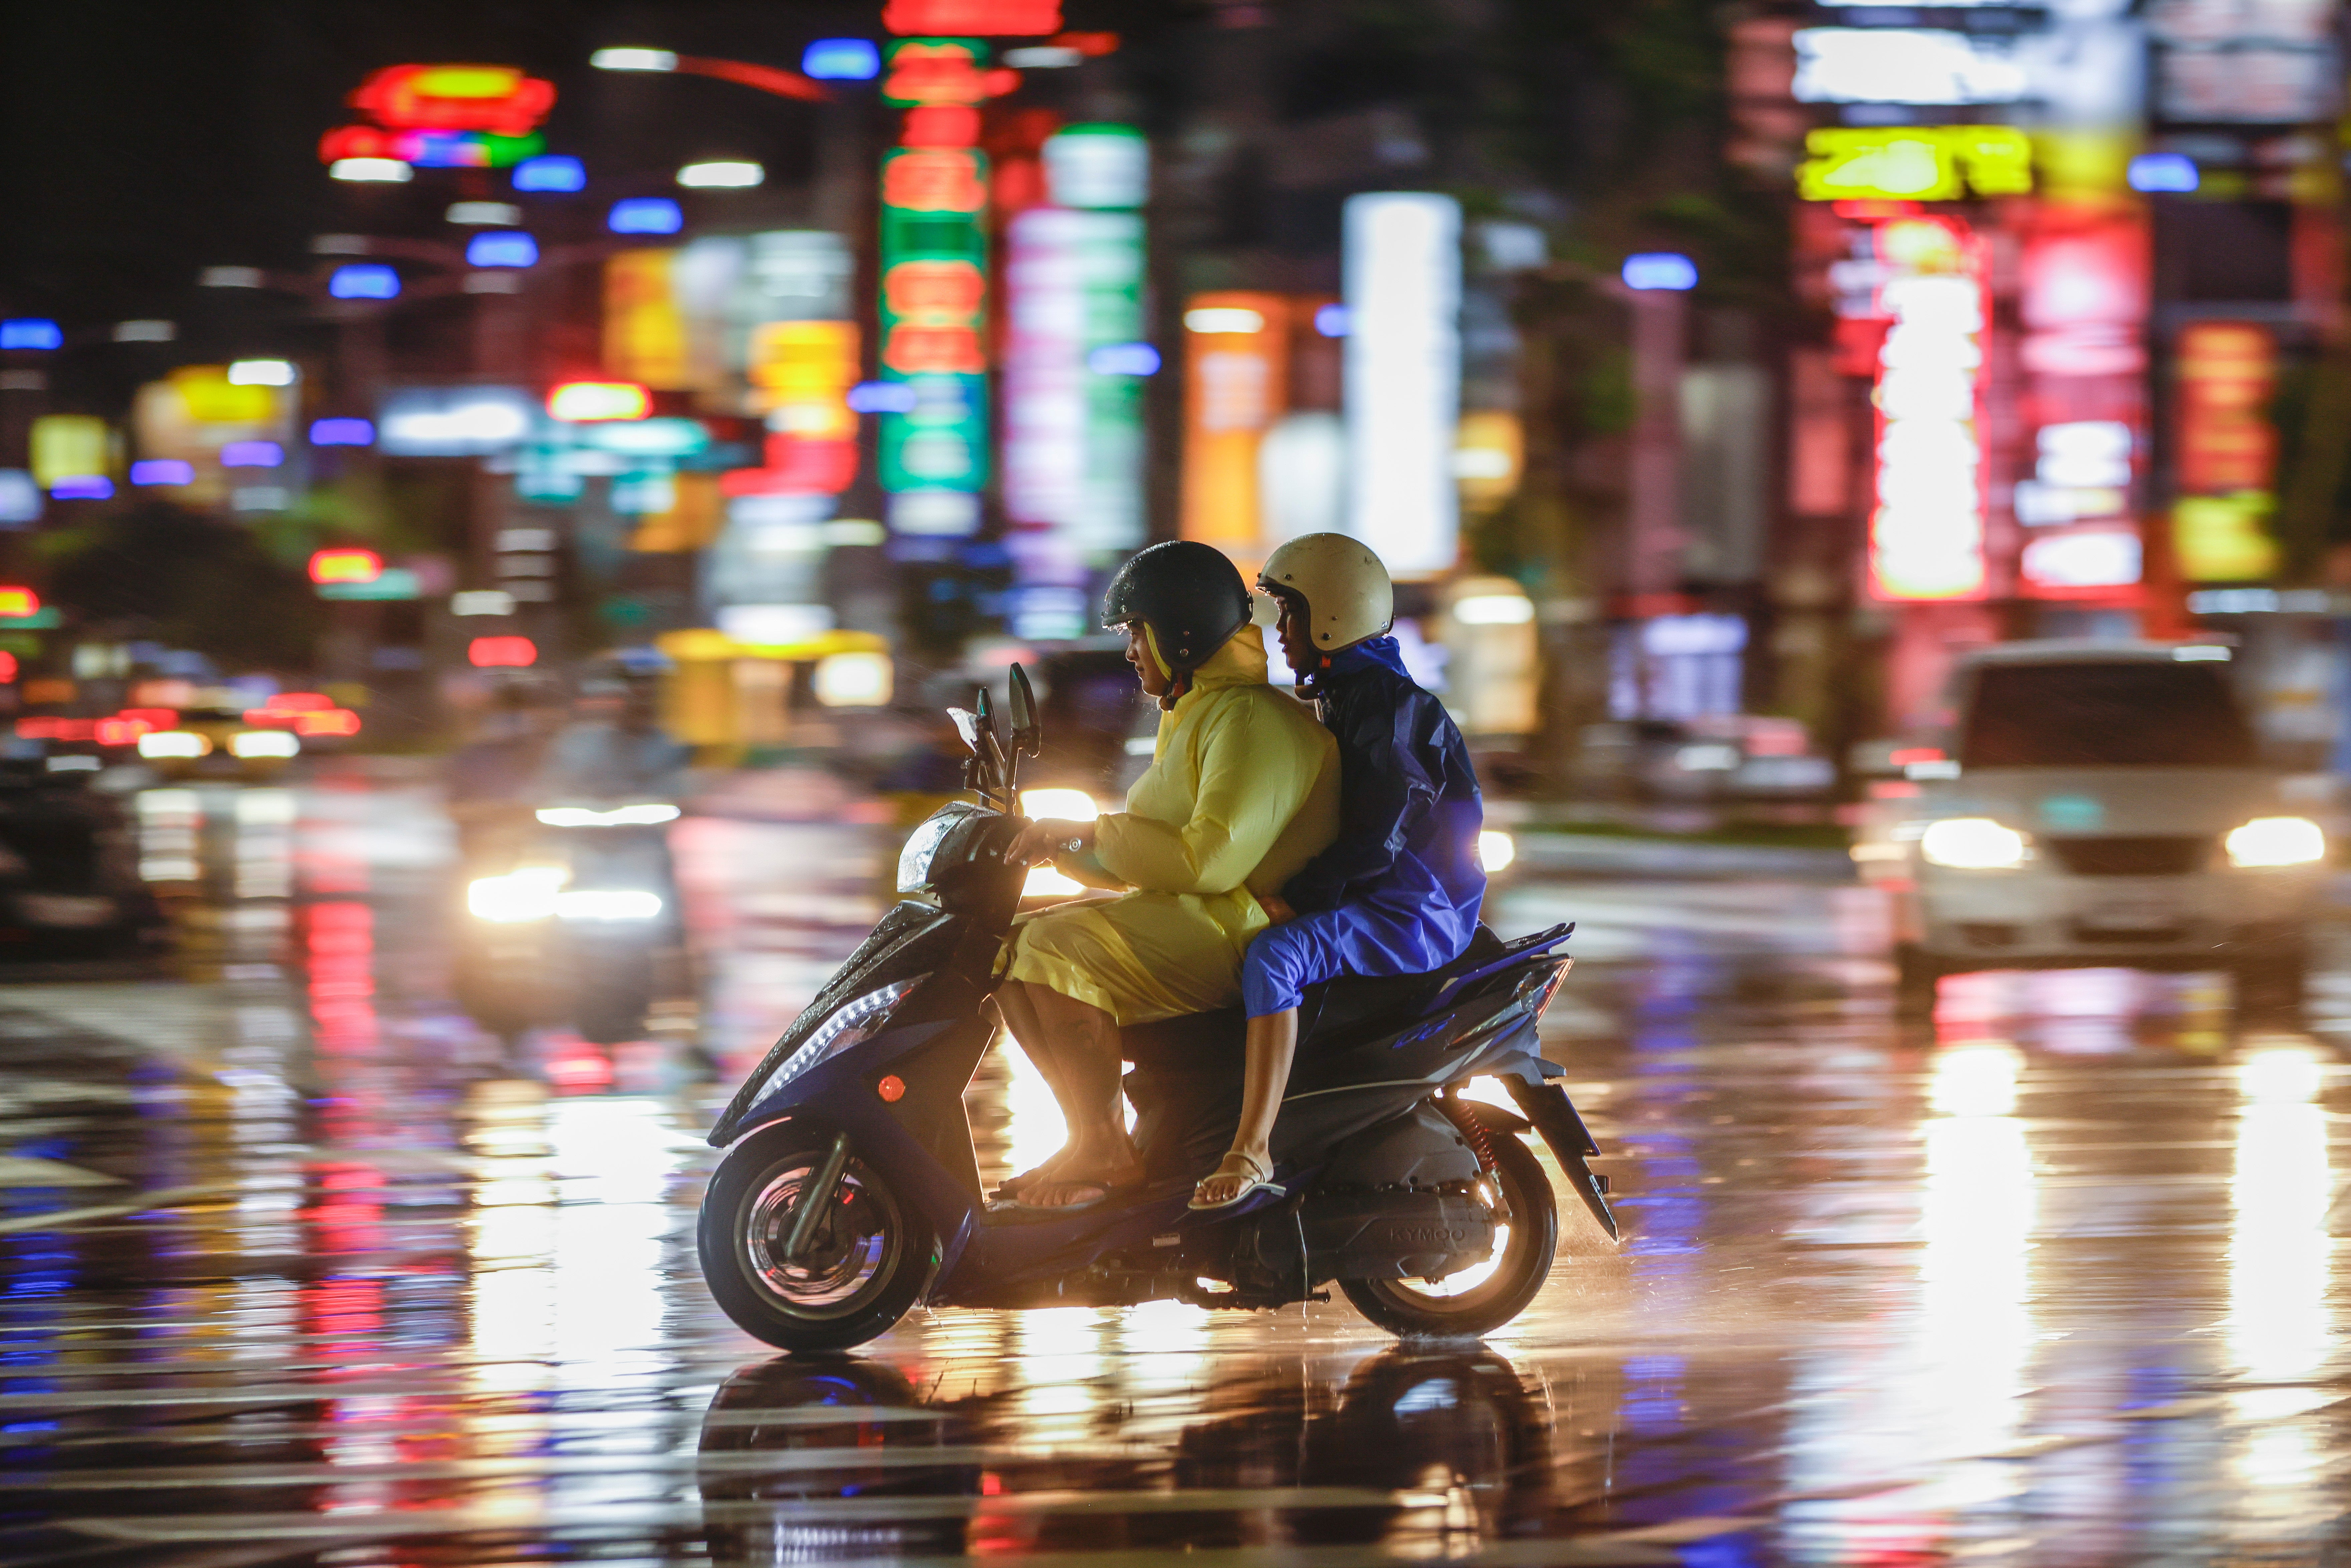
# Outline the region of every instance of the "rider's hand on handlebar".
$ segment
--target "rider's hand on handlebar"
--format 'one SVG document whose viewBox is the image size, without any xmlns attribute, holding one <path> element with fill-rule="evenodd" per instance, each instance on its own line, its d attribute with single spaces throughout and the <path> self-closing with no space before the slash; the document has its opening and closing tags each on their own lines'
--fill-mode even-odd
<svg viewBox="0 0 2351 1568">
<path fill-rule="evenodd" d="M 1035 821 L 1027 826 L 1006 852 L 1007 862 L 1031 865 L 1046 863 L 1061 852 L 1079 852 L 1092 846 L 1095 837 L 1096 824 L 1065 820 L 1046 819 Z"/>
</svg>

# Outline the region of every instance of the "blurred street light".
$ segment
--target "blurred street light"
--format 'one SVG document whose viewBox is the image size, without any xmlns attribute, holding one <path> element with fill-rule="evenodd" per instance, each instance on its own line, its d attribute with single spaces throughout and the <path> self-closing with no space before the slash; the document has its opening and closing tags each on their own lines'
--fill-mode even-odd
<svg viewBox="0 0 2351 1568">
<path fill-rule="evenodd" d="M 408 183 L 413 177 L 413 170 L 408 163 L 393 159 L 353 157 L 336 160 L 329 168 L 329 178 L 350 183 Z"/>
<path fill-rule="evenodd" d="M 764 169 L 759 163 L 745 161 L 712 161 L 690 164 L 681 169 L 676 176 L 679 185 L 698 189 L 723 189 L 757 187 L 764 182 Z"/>
<path fill-rule="evenodd" d="M 664 235 L 679 233 L 683 226 L 683 214 L 677 203 L 666 197 L 625 198 L 614 204 L 608 217 L 608 228 L 614 234 L 646 234 Z"/>
<path fill-rule="evenodd" d="M 732 81 L 781 96 L 816 102 L 829 101 L 831 94 L 805 75 L 753 63 L 679 55 L 664 50 L 626 47 L 601 49 L 590 56 L 590 65 L 607 70 L 684 73 Z"/>
<path fill-rule="evenodd" d="M 673 52 L 646 48 L 615 47 L 597 50 L 591 55 L 590 64 L 596 68 L 618 71 L 671 72 L 678 69 L 679 57 Z"/>
<path fill-rule="evenodd" d="M 298 377 L 296 368 L 287 361 L 272 359 L 256 359 L 234 361 L 229 366 L 226 378 L 229 384 L 278 387 L 292 385 Z"/>
<path fill-rule="evenodd" d="M 457 225 L 509 227 L 519 225 L 523 220 L 523 210 L 514 204 L 485 201 L 462 201 L 451 204 L 445 214 L 447 222 Z"/>
<path fill-rule="evenodd" d="M 155 319 L 136 319 L 118 322 L 113 329 L 112 336 L 115 342 L 164 342 L 175 340 L 176 326 L 172 321 Z"/>
<path fill-rule="evenodd" d="M 44 319 L 26 318 L 0 320 L 0 350 L 54 350 L 62 347 L 62 332 L 57 321 Z"/>
<path fill-rule="evenodd" d="M 329 292 L 331 298 L 345 299 L 358 298 L 388 299 L 396 298 L 402 290 L 398 273 L 391 267 L 380 264 L 358 264 L 337 267 L 329 281 Z"/>
</svg>

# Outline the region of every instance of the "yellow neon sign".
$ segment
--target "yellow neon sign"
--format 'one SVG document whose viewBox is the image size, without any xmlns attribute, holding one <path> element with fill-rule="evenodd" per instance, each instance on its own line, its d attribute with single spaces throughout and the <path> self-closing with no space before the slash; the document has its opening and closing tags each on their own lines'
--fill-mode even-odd
<svg viewBox="0 0 2351 1568">
<path fill-rule="evenodd" d="M 2024 131 L 2006 126 L 1958 126 L 1931 128 L 1821 128 L 1806 135 L 1807 160 L 1798 168 L 1799 197 L 1810 201 L 1875 199 L 1938 201 L 2028 193 L 2032 190 L 2032 146 Z"/>
</svg>

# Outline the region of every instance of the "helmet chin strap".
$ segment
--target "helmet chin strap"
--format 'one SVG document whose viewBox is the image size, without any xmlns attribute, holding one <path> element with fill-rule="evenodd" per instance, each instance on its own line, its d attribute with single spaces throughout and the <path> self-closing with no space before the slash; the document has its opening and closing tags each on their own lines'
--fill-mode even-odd
<svg viewBox="0 0 2351 1568">
<path fill-rule="evenodd" d="M 1172 711 L 1176 705 L 1191 688 L 1190 672 L 1175 673 L 1158 648 L 1155 629 L 1146 621 L 1144 624 L 1146 654 L 1161 674 L 1168 680 L 1167 689 L 1155 699 L 1161 711 Z"/>
</svg>

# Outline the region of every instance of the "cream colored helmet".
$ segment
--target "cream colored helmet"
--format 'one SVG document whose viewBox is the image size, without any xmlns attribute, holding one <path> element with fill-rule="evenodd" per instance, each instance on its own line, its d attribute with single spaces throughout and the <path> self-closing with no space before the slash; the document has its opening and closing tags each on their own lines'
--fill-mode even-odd
<svg viewBox="0 0 2351 1568">
<path fill-rule="evenodd" d="M 1278 597 L 1295 595 L 1308 605 L 1308 622 L 1314 647 L 1323 651 L 1338 650 L 1385 632 L 1394 621 L 1394 594 L 1390 578 L 1377 555 L 1357 539 L 1343 534 L 1324 532 L 1301 536 L 1280 546 L 1267 560 L 1258 578 L 1258 587 Z"/>
</svg>

